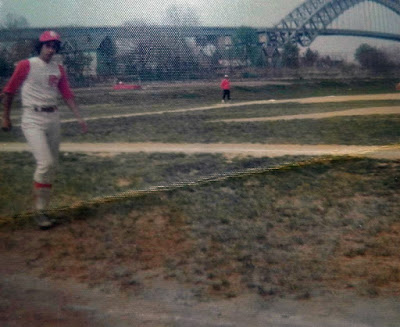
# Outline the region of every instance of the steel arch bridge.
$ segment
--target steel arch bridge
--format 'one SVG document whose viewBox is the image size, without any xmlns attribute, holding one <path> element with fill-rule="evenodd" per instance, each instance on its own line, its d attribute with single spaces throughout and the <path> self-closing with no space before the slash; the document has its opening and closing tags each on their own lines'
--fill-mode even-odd
<svg viewBox="0 0 400 327">
<path fill-rule="evenodd" d="M 271 30 L 266 30 L 266 47 L 274 49 L 282 48 L 286 42 L 298 43 L 302 46 L 309 46 L 315 39 L 318 35 L 324 35 L 328 25 L 347 10 L 365 1 L 371 1 L 383 6 L 400 16 L 400 0 L 307 0 L 286 16 Z"/>
</svg>

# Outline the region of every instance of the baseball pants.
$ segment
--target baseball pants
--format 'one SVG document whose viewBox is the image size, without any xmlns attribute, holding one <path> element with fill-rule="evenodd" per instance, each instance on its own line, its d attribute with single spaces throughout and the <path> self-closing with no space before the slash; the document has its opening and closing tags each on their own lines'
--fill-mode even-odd
<svg viewBox="0 0 400 327">
<path fill-rule="evenodd" d="M 58 161 L 60 138 L 60 115 L 58 110 L 51 112 L 36 112 L 30 108 L 24 108 L 21 127 L 25 137 L 36 161 L 36 169 L 34 173 L 34 181 L 39 184 L 50 185 L 52 184 L 55 176 L 55 171 Z"/>
<path fill-rule="evenodd" d="M 226 100 L 230 100 L 230 90 L 223 90 L 222 100 L 223 99 L 224 101 L 226 97 L 228 99 Z"/>
</svg>

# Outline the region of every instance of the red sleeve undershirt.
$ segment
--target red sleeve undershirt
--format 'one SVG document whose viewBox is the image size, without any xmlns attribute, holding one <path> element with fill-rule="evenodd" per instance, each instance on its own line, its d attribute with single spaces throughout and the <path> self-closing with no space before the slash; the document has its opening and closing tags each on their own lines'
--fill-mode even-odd
<svg viewBox="0 0 400 327">
<path fill-rule="evenodd" d="M 68 79 L 64 69 L 63 66 L 59 65 L 59 69 L 61 73 L 61 77 L 58 84 L 58 87 L 60 91 L 63 98 L 66 99 L 70 99 L 74 97 L 74 95 L 70 88 Z"/>
<path fill-rule="evenodd" d="M 29 60 L 21 60 L 17 65 L 14 71 L 12 76 L 9 81 L 6 85 L 3 90 L 4 93 L 15 94 L 18 90 L 28 75 L 30 70 L 30 65 Z"/>
</svg>

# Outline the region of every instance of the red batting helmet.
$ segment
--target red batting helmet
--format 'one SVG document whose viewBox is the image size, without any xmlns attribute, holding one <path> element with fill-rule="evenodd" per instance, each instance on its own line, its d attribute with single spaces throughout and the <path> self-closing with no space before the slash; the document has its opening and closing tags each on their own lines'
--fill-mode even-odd
<svg viewBox="0 0 400 327">
<path fill-rule="evenodd" d="M 39 40 L 41 42 L 45 42 L 56 41 L 61 42 L 61 39 L 59 34 L 53 31 L 45 31 L 40 35 Z"/>
</svg>

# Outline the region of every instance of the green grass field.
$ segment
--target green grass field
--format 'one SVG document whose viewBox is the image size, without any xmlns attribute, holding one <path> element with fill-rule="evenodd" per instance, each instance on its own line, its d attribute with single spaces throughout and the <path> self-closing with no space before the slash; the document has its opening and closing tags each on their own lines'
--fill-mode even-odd
<svg viewBox="0 0 400 327">
<path fill-rule="evenodd" d="M 301 299 L 338 289 L 368 296 L 400 293 L 400 264 L 398 253 L 400 242 L 400 162 L 362 158 L 332 157 L 316 158 L 288 156 L 275 158 L 229 157 L 210 154 L 122 154 L 113 156 L 66 153 L 60 154 L 60 165 L 54 189 L 53 208 L 63 209 L 52 212 L 62 224 L 50 232 L 39 236 L 28 217 L 21 214 L 30 210 L 32 176 L 35 164 L 30 153 L 2 153 L 0 157 L 0 217 L 12 218 L 13 223 L 3 226 L 0 231 L 0 248 L 25 257 L 26 263 L 35 274 L 57 278 L 71 278 L 104 288 L 116 286 L 125 291 L 136 291 L 147 284 L 146 271 L 157 271 L 162 278 L 188 284 L 199 298 L 205 299 L 210 296 L 231 297 L 250 292 L 266 296 L 285 296 L 291 294 Z M 84 142 L 271 143 L 376 145 L 398 144 L 400 139 L 400 119 L 398 115 L 379 115 L 308 120 L 234 123 L 210 122 L 218 119 L 273 116 L 300 113 L 324 112 L 367 107 L 396 106 L 400 101 L 367 101 L 300 105 L 295 103 L 246 106 L 198 111 L 95 120 L 89 122 L 90 133 L 81 136 L 75 123 L 63 124 L 63 141 Z M 164 89 L 143 93 L 122 92 L 118 94 L 103 90 L 76 90 L 77 98 L 86 117 L 108 114 L 166 111 L 217 104 L 220 94 L 210 85 L 194 89 Z M 342 82 L 321 82 L 314 84 L 301 81 L 289 85 L 244 87 L 234 87 L 232 94 L 236 101 L 264 99 L 283 99 L 329 95 L 388 93 L 392 91 L 394 81 Z M 178 185 L 182 187 L 147 194 L 126 196 L 102 202 L 101 198 L 124 192 L 150 189 L 156 186 Z M 12 133 L 0 133 L 0 142 L 24 141 L 19 127 L 15 127 Z M 215 180 L 190 184 L 211 176 Z M 94 205 L 84 203 L 95 198 L 100 198 Z M 234 177 L 220 178 L 238 172 Z"/>
</svg>

